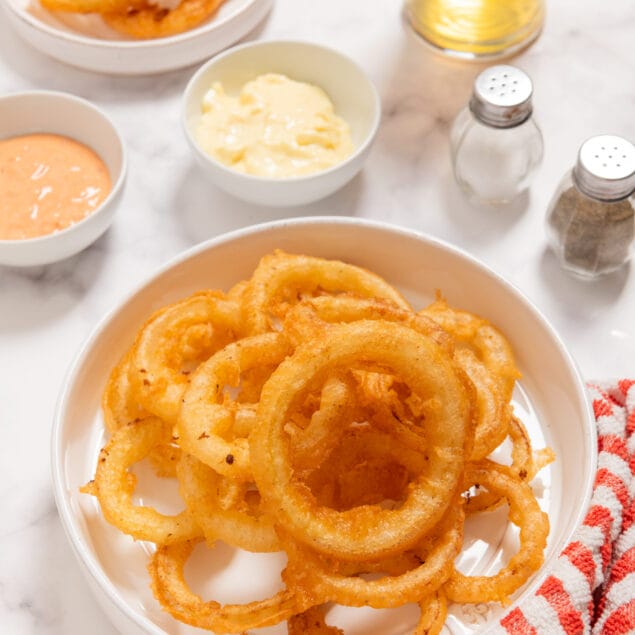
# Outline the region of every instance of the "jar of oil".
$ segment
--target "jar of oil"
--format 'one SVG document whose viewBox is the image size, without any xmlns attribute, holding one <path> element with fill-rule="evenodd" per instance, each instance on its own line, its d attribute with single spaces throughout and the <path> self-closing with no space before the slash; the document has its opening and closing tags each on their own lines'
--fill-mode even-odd
<svg viewBox="0 0 635 635">
<path fill-rule="evenodd" d="M 511 54 L 526 46 L 538 36 L 544 20 L 545 6 L 544 0 L 406 0 L 405 7 L 407 16 L 415 31 L 426 41 L 445 53 L 468 59 L 489 59 Z"/>
</svg>

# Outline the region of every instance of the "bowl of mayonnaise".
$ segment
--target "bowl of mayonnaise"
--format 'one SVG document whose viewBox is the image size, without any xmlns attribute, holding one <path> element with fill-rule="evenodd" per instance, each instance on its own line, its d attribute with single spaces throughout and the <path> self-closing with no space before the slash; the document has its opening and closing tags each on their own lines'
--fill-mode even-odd
<svg viewBox="0 0 635 635">
<path fill-rule="evenodd" d="M 377 91 L 367 75 L 356 62 L 336 50 L 317 44 L 298 41 L 277 40 L 252 42 L 234 47 L 208 61 L 192 77 L 185 91 L 183 107 L 183 123 L 186 136 L 200 166 L 216 186 L 243 200 L 266 206 L 285 206 L 305 204 L 325 197 L 342 187 L 360 171 L 370 150 L 379 125 L 381 108 Z"/>
</svg>

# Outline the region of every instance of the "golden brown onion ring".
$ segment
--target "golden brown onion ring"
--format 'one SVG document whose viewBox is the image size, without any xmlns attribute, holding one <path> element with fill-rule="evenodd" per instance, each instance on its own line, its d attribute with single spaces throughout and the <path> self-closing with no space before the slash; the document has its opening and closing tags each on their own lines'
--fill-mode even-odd
<svg viewBox="0 0 635 635">
<path fill-rule="evenodd" d="M 497 379 L 502 400 L 506 403 L 510 401 L 516 381 L 520 376 L 510 344 L 500 332 L 486 320 L 467 311 L 451 308 L 444 299 L 440 298 L 418 313 L 434 320 L 447 331 L 460 343 L 474 350 L 479 358 Z"/>
<path fill-rule="evenodd" d="M 250 491 L 248 483 L 223 477 L 191 455 L 183 454 L 177 468 L 179 483 L 179 489 L 188 509 L 201 529 L 210 547 L 218 538 L 228 544 L 253 552 L 270 552 L 280 550 L 280 545 L 273 526 L 273 520 L 261 512 L 258 502 L 259 494 L 255 491 Z M 225 501 L 228 488 L 231 488 L 231 500 Z"/>
<path fill-rule="evenodd" d="M 401 322 L 422 333 L 433 338 L 440 346 L 451 352 L 454 348 L 453 341 L 450 335 L 431 318 L 415 313 L 411 309 L 387 299 L 362 297 L 348 293 L 337 295 L 325 295 L 305 299 L 288 310 L 284 320 L 284 329 L 297 345 L 309 337 L 319 335 L 320 331 L 326 324 L 333 323 L 351 322 L 364 319 L 377 319 Z"/>
<path fill-rule="evenodd" d="M 349 382 L 335 375 L 325 381 L 320 396 L 319 408 L 313 412 L 307 426 L 303 429 L 292 428 L 291 448 L 293 465 L 304 472 L 312 470 L 318 467 L 338 443 L 345 430 L 341 422 L 349 420 L 354 407 L 353 392 Z"/>
<path fill-rule="evenodd" d="M 470 455 L 470 460 L 475 461 L 485 458 L 502 443 L 508 433 L 510 423 L 511 411 L 509 404 L 503 401 L 500 395 L 496 380 L 470 349 L 464 348 L 458 348 L 454 353 L 454 359 L 465 372 L 474 385 L 476 398 L 476 424 L 473 450 Z"/>
<path fill-rule="evenodd" d="M 133 351 L 131 348 L 112 370 L 102 397 L 102 410 L 106 429 L 112 434 L 118 429 L 128 424 L 152 416 L 137 401 L 131 387 L 128 375 Z M 148 459 L 157 475 L 163 477 L 176 477 L 176 467 L 180 454 L 180 449 L 172 443 L 172 439 L 168 439 L 165 443 L 152 448 L 149 454 Z"/>
<path fill-rule="evenodd" d="M 215 292 L 204 292 L 195 294 L 154 313 L 146 323 L 137 336 L 130 361 L 129 380 L 135 395 L 144 408 L 167 422 L 176 423 L 182 397 L 189 382 L 190 368 L 184 370 L 184 364 L 196 365 L 237 337 L 240 326 L 240 311 L 238 305 L 225 299 L 222 294 Z"/>
<path fill-rule="evenodd" d="M 183 395 L 178 427 L 181 448 L 223 475 L 249 481 L 253 479 L 247 437 L 236 437 L 228 440 L 223 436 L 232 429 L 236 413 L 242 406 L 227 397 L 224 391 L 227 386 L 238 388 L 242 373 L 256 365 L 274 366 L 283 360 L 290 351 L 289 341 L 281 333 L 265 333 L 260 335 L 244 338 L 227 346 L 200 365 L 191 377 L 190 383 Z"/>
<path fill-rule="evenodd" d="M 111 371 L 102 398 L 102 408 L 105 427 L 112 434 L 121 427 L 133 421 L 148 417 L 152 414 L 143 408 L 134 397 L 128 376 L 132 354 L 132 349 L 127 352 Z"/>
<path fill-rule="evenodd" d="M 360 267 L 338 261 L 300 255 L 293 255 L 277 250 L 272 254 L 264 256 L 255 270 L 245 294 L 245 318 L 252 332 L 257 333 L 268 331 L 274 327 L 271 317 L 282 318 L 289 307 L 304 295 L 312 295 L 318 293 L 334 294 L 347 292 L 364 297 L 373 297 L 387 299 L 404 309 L 411 310 L 410 306 L 401 294 L 378 275 Z"/>
<path fill-rule="evenodd" d="M 496 602 L 507 603 L 510 595 L 516 591 L 542 565 L 544 558 L 544 551 L 549 530 L 549 521 L 547 515 L 541 510 L 529 485 L 513 475 L 509 468 L 501 466 L 487 459 L 469 466 L 466 472 L 467 486 L 476 485 L 487 488 L 489 492 L 505 498 L 510 505 L 509 519 L 520 528 L 520 549 L 499 572 L 490 576 L 466 576 L 456 570 L 445 584 L 444 589 L 449 600 L 462 603 Z"/>
<path fill-rule="evenodd" d="M 181 622 L 218 633 L 241 633 L 251 629 L 274 625 L 311 606 L 296 594 L 286 589 L 279 592 L 270 598 L 241 605 L 232 604 L 222 605 L 214 601 L 205 601 L 192 592 L 184 578 L 183 569 L 195 546 L 201 540 L 192 540 L 176 544 L 160 547 L 153 556 L 148 567 L 153 593 L 164 609 Z"/>
<path fill-rule="evenodd" d="M 450 576 L 454 567 L 454 560 L 462 546 L 464 514 L 462 505 L 458 502 L 451 506 L 436 531 L 434 540 L 422 541 L 429 545 L 418 559 L 419 565 L 407 571 L 370 580 L 354 575 L 344 575 L 337 564 L 330 563 L 311 550 L 303 547 L 292 539 L 287 539 L 282 533 L 282 540 L 289 558 L 287 568 L 283 573 L 283 577 L 290 587 L 302 589 L 318 603 L 332 601 L 349 606 L 370 606 L 374 608 L 393 608 L 409 602 L 417 602 L 422 598 L 435 592 Z M 365 572 L 382 569 L 382 562 L 376 567 L 370 562 L 357 563 L 359 572 Z"/>
<path fill-rule="evenodd" d="M 437 591 L 436 593 L 420 601 L 419 606 L 421 611 L 421 615 L 418 623 L 412 635 L 439 635 L 443 628 L 447 615 L 447 601 L 445 595 L 442 591 Z"/>
<path fill-rule="evenodd" d="M 132 497 L 136 483 L 136 477 L 128 471 L 132 465 L 146 457 L 155 446 L 165 443 L 171 434 L 171 427 L 155 417 L 131 423 L 117 430 L 107 444 L 100 452 L 94 480 L 94 494 L 99 501 L 104 518 L 123 532 L 139 540 L 147 540 L 159 544 L 169 544 L 186 540 L 201 535 L 201 531 L 189 512 L 183 511 L 173 516 L 164 514 L 149 506 L 138 506 L 133 504 Z"/>
<path fill-rule="evenodd" d="M 258 421 L 250 436 L 250 449 L 255 480 L 268 508 L 275 509 L 280 523 L 298 540 L 321 552 L 345 559 L 381 557 L 411 546 L 440 519 L 448 505 L 463 469 L 465 439 L 471 431 L 471 412 L 466 390 L 452 361 L 433 340 L 401 324 L 379 320 L 364 320 L 348 324 L 332 325 L 319 340 L 300 347 L 278 367 L 263 389 L 258 411 Z M 426 431 L 430 443 L 426 467 L 413 482 L 407 498 L 399 510 L 385 510 L 371 505 L 341 512 L 318 506 L 294 480 L 288 441 L 284 431 L 286 422 L 296 400 L 332 372 L 352 365 L 373 370 L 379 366 L 386 367 L 420 395 L 439 398 L 439 420 L 429 422 Z"/>
<path fill-rule="evenodd" d="M 549 447 L 536 451 L 532 449 L 531 442 L 525 427 L 517 417 L 512 417 L 509 427 L 509 437 L 512 442 L 510 471 L 521 480 L 530 483 L 542 467 L 554 461 L 554 453 Z M 469 514 L 494 510 L 504 502 L 505 498 L 492 492 L 479 490 L 477 494 L 468 498 L 465 511 Z"/>
<path fill-rule="evenodd" d="M 379 319 L 400 322 L 433 339 L 451 355 L 454 351 L 453 338 L 432 319 L 405 309 L 387 300 L 359 297 L 347 293 L 335 296 L 320 296 L 303 300 L 288 311 L 284 321 L 284 329 L 294 343 L 298 344 L 312 337 L 319 337 L 328 324 L 356 321 L 366 319 Z M 355 376 L 362 390 L 358 395 L 363 405 L 373 411 L 373 423 L 385 430 L 390 430 L 413 447 L 420 447 L 423 451 L 420 421 L 430 415 L 429 405 L 417 398 L 416 394 L 405 395 L 397 393 L 394 388 L 395 378 L 381 373 L 357 372 Z M 470 390 L 474 404 L 474 416 L 481 416 L 480 408 L 477 412 L 476 393 Z M 472 378 L 466 373 L 466 384 Z"/>
<path fill-rule="evenodd" d="M 324 616 L 324 607 L 320 606 L 314 606 L 299 614 L 292 616 L 287 622 L 287 635 L 344 635 L 344 631 L 336 627 L 332 626 L 326 624 Z"/>
</svg>

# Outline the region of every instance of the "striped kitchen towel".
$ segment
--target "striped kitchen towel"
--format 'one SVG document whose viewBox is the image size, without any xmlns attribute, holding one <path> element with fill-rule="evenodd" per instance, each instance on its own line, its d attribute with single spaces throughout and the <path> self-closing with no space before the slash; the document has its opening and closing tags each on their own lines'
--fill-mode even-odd
<svg viewBox="0 0 635 635">
<path fill-rule="evenodd" d="M 599 453 L 598 466 L 590 507 L 582 524 L 557 560 L 549 575 L 534 594 L 500 620 L 493 632 L 499 635 L 623 635 L 635 633 L 635 380 L 622 380 L 609 384 L 591 384 L 589 389 L 597 424 Z"/>
</svg>

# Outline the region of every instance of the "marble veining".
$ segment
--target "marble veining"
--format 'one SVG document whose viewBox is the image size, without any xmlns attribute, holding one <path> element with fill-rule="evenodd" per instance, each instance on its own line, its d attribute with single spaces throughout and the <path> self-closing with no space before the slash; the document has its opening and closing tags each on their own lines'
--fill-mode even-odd
<svg viewBox="0 0 635 635">
<path fill-rule="evenodd" d="M 447 140 L 450 121 L 467 100 L 473 79 L 483 66 L 445 59 L 430 51 L 404 24 L 400 1 L 379 0 L 277 0 L 270 15 L 249 37 L 307 39 L 333 46 L 357 59 L 376 84 L 382 98 L 383 118 L 376 144 L 364 171 L 336 195 L 307 206 L 281 210 L 262 209 L 235 200 L 208 184 L 194 163 L 179 125 L 181 95 L 194 67 L 151 77 L 109 77 L 65 66 L 32 49 L 0 19 L 0 94 L 40 88 L 68 91 L 91 100 L 107 110 L 121 130 L 129 151 L 129 176 L 116 223 L 97 243 L 76 257 L 51 266 L 23 270 L 0 267 L 0 423 L 4 437 L 0 449 L 0 634 L 111 635 L 115 632 L 90 593 L 64 535 L 54 505 L 49 476 L 49 434 L 54 409 L 67 369 L 86 337 L 109 310 L 166 261 L 183 250 L 220 233 L 263 221 L 302 215 L 347 215 L 386 221 L 428 233 L 455 244 L 483 260 L 518 286 L 552 322 L 588 379 L 635 374 L 635 278 L 631 267 L 596 283 L 584 283 L 565 274 L 545 247 L 543 215 L 560 177 L 573 164 L 580 142 L 594 134 L 613 133 L 635 140 L 635 58 L 632 43 L 635 32 L 635 4 L 630 0 L 612 0 L 610 6 L 590 0 L 549 1 L 546 27 L 537 42 L 512 60 L 530 74 L 535 84 L 535 113 L 545 138 L 545 157 L 528 197 L 506 210 L 477 209 L 466 203 L 452 180 Z"/>
</svg>

